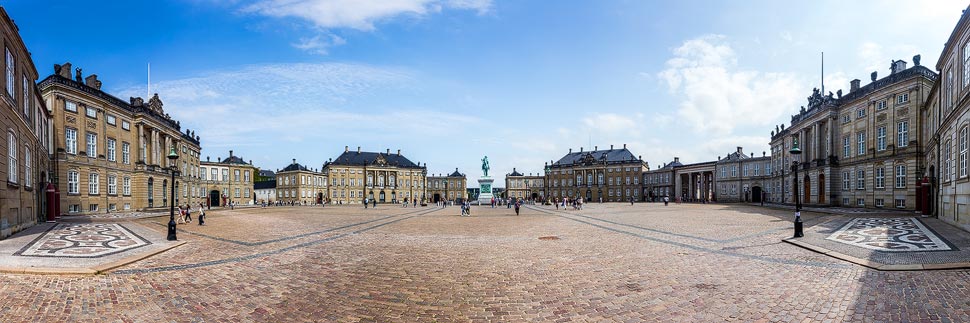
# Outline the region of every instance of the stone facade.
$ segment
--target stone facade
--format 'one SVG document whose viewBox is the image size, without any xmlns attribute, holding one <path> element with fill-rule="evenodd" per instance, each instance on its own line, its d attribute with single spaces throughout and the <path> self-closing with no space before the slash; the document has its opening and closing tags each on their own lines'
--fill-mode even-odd
<svg viewBox="0 0 970 323">
<path fill-rule="evenodd" d="M 724 158 L 719 158 L 715 165 L 715 177 L 716 187 L 715 202 L 760 202 L 767 197 L 766 187 L 771 169 L 771 159 L 763 153 L 762 157 L 755 157 L 751 155 L 745 155 L 741 147 L 737 147 L 736 151 L 729 154 Z"/>
<path fill-rule="evenodd" d="M 205 194 L 208 205 L 213 206 L 224 206 L 234 202 L 238 205 L 254 204 L 258 201 L 254 191 L 254 176 L 259 170 L 252 165 L 251 161 L 248 163 L 238 156 L 234 155 L 231 149 L 227 158 L 213 162 L 208 160 L 200 162 L 200 173 L 201 189 Z"/>
<path fill-rule="evenodd" d="M 0 240 L 47 219 L 49 201 L 45 193 L 48 186 L 50 167 L 50 131 L 51 120 L 45 103 L 39 95 L 35 85 L 38 75 L 28 50 L 20 37 L 17 27 L 4 9 L 0 6 L 0 30 L 3 40 L 5 57 L 0 63 L 4 65 L 5 76 L 0 82 L 5 87 L 0 93 L 0 124 L 6 131 L 5 140 L 0 140 L 0 150 L 5 154 L 5 158 L 0 159 L 0 173 L 7 184 L 0 191 Z"/>
<path fill-rule="evenodd" d="M 53 116 L 54 142 L 56 149 L 54 155 L 56 171 L 53 178 L 61 193 L 60 200 L 62 211 L 71 214 L 117 212 L 169 207 L 172 170 L 177 170 L 175 202 L 179 204 L 197 204 L 206 200 L 201 188 L 199 169 L 200 144 L 199 137 L 189 130 L 182 131 L 180 123 L 164 112 L 162 102 L 156 93 L 146 104 L 142 98 L 133 97 L 126 102 L 100 90 L 101 83 L 94 74 L 82 80 L 81 68 L 74 69 L 75 79 L 71 79 L 71 63 L 55 66 L 54 73 L 40 82 L 39 88 Z M 166 157 L 173 149 L 179 157 L 174 164 Z"/>
<path fill-rule="evenodd" d="M 657 202 L 662 201 L 662 197 L 675 198 L 677 191 L 674 184 L 676 177 L 676 168 L 683 166 L 678 157 L 674 157 L 673 161 L 663 164 L 657 169 L 645 171 L 643 175 L 643 201 Z"/>
<path fill-rule="evenodd" d="M 916 175 L 924 172 L 923 156 L 920 137 L 921 110 L 938 75 L 923 66 L 906 67 L 906 61 L 893 61 L 889 76 L 877 80 L 877 72 L 872 73 L 872 83 L 862 87 L 859 80 L 853 80 L 848 94 L 844 96 L 823 95 L 818 89 L 808 99 L 808 108 L 803 107 L 799 114 L 792 116 L 792 126 L 787 129 L 783 127 L 772 133 L 772 175 L 769 192 L 771 201 L 793 203 L 793 165 L 797 166 L 799 199 L 803 204 L 906 209 L 913 210 L 916 206 Z M 797 139 L 802 154 L 793 157 L 789 151 Z"/>
<path fill-rule="evenodd" d="M 581 147 L 579 152 L 570 151 L 558 161 L 547 164 L 545 178 L 549 198 L 561 199 L 567 197 L 573 199 L 582 198 L 590 202 L 624 202 L 630 199 L 640 200 L 640 193 L 642 189 L 640 182 L 643 172 L 648 169 L 648 164 L 640 158 L 633 155 L 624 145 L 622 149 L 614 149 L 612 145 L 609 150 L 599 150 L 595 146 L 593 151 L 584 152 Z"/>
<path fill-rule="evenodd" d="M 365 199 L 372 200 L 376 199 L 378 203 L 398 203 L 406 201 L 411 202 L 416 199 L 421 202 L 427 201 L 429 197 L 426 190 L 427 172 L 426 166 L 417 164 L 404 157 L 399 150 L 393 155 L 389 149 L 384 153 L 362 152 L 359 146 L 356 152 L 350 151 L 349 147 L 345 146 L 345 151 L 337 158 L 324 164 L 323 172 L 330 181 L 325 195 L 334 203 L 361 203 Z"/>
<path fill-rule="evenodd" d="M 458 172 L 457 167 L 453 173 L 443 176 L 439 174 L 438 176 L 429 175 L 427 178 L 427 197 L 430 202 L 436 202 L 443 200 L 455 202 L 459 202 L 467 199 L 467 182 L 465 174 Z"/>
<path fill-rule="evenodd" d="M 294 158 L 292 163 L 283 169 L 276 172 L 276 200 L 285 203 L 312 205 L 326 203 L 331 196 L 328 191 L 327 172 L 308 168 L 298 163 Z M 348 201 L 334 198 L 332 202 L 344 204 L 353 201 Z M 274 201 L 268 201 L 269 204 Z"/>
<path fill-rule="evenodd" d="M 530 174 L 526 175 L 518 172 L 514 167 L 513 172 L 505 176 L 505 185 L 507 197 L 525 200 L 543 201 L 546 197 L 545 176 L 537 174 L 535 175 Z"/>
<path fill-rule="evenodd" d="M 968 146 L 970 127 L 970 60 L 965 59 L 970 52 L 970 19 L 967 7 L 948 39 L 936 67 L 941 74 L 933 101 L 924 105 L 926 109 L 928 128 L 935 130 L 929 139 L 926 155 L 928 167 L 921 182 L 929 188 L 921 199 L 933 207 L 922 210 L 926 213 L 935 214 L 941 219 L 970 231 L 970 172 Z"/>
</svg>

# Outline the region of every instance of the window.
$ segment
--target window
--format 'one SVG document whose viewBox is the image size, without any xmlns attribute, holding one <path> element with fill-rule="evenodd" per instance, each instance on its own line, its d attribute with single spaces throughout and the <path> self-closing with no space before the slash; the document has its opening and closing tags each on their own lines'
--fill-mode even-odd
<svg viewBox="0 0 970 323">
<path fill-rule="evenodd" d="M 732 165 L 731 170 L 731 177 L 737 177 L 738 172 L 737 167 L 736 165 Z"/>
<path fill-rule="evenodd" d="M 861 156 L 865 154 L 866 149 L 865 144 L 866 146 L 866 135 L 864 131 L 857 133 L 857 144 L 858 142 L 857 151 L 857 155 Z"/>
<path fill-rule="evenodd" d="M 69 154 L 77 154 L 77 129 L 65 128 L 65 151 Z"/>
<path fill-rule="evenodd" d="M 214 168 L 212 169 L 211 170 L 211 176 L 210 180 L 216 181 L 217 179 L 218 181 L 218 170 Z M 279 184 L 282 184 L 282 180 L 278 179 L 281 183 Z"/>
<path fill-rule="evenodd" d="M 865 171 L 863 170 L 857 170 L 857 175 L 856 179 L 857 183 L 857 190 L 864 190 L 865 188 Z"/>
<path fill-rule="evenodd" d="M 125 202 L 123 206 L 123 210 L 130 210 L 131 208 L 131 207 L 130 203 Z"/>
<path fill-rule="evenodd" d="M 86 133 L 86 155 L 90 157 L 97 157 L 97 135 L 92 133 Z"/>
<path fill-rule="evenodd" d="M 967 176 L 968 171 L 967 167 L 968 139 L 968 127 L 965 126 L 960 130 L 959 135 L 959 177 L 963 177 Z"/>
<path fill-rule="evenodd" d="M 77 171 L 76 171 L 70 170 L 72 171 L 68 171 L 68 193 L 71 194 L 79 194 L 79 175 Z"/>
<path fill-rule="evenodd" d="M 27 188 L 32 186 L 32 172 L 31 157 L 31 153 L 29 147 L 25 147 L 24 162 L 24 170 L 25 168 L 24 177 L 24 184 Z"/>
<path fill-rule="evenodd" d="M 8 132 L 8 182 L 14 183 L 18 183 L 18 173 L 17 154 L 18 148 L 17 143 L 17 139 L 13 132 Z"/>
<path fill-rule="evenodd" d="M 116 140 L 114 139 L 110 139 L 110 137 L 107 141 L 107 160 L 110 161 L 116 161 L 115 152 L 116 154 Z"/>
<path fill-rule="evenodd" d="M 864 207 L 865 205 L 865 199 L 861 198 L 858 198 L 856 201 L 857 206 Z"/>
<path fill-rule="evenodd" d="M 946 97 L 947 107 L 952 106 L 953 102 L 953 93 L 954 88 L 953 83 L 953 77 L 952 68 L 948 68 L 946 75 L 946 82 L 945 86 L 944 91 Z"/>
<path fill-rule="evenodd" d="M 94 108 L 90 107 L 86 107 L 86 116 L 93 118 L 96 118 L 97 114 L 97 110 Z"/>
<path fill-rule="evenodd" d="M 88 186 L 89 190 L 88 194 L 90 195 L 94 195 L 99 194 L 99 174 L 95 173 L 91 173 L 90 175 L 89 173 L 89 179 Z"/>
<path fill-rule="evenodd" d="M 123 187 L 122 189 L 123 195 L 128 196 L 131 194 L 131 181 L 130 177 L 124 177 L 123 180 Z M 127 207 L 127 202 L 126 205 Z"/>
<path fill-rule="evenodd" d="M 229 181 L 228 169 L 223 169 L 222 172 L 222 181 Z M 294 180 L 294 184 L 296 183 Z"/>
<path fill-rule="evenodd" d="M 850 114 L 844 114 L 842 118 L 842 123 L 845 124 L 851 122 L 851 118 Z"/>
<path fill-rule="evenodd" d="M 902 104 L 904 104 L 908 102 L 908 93 L 902 93 L 897 95 L 897 105 Z"/>
<path fill-rule="evenodd" d="M 122 129 L 125 130 L 130 130 L 130 123 L 128 121 L 124 121 L 123 119 L 122 124 Z"/>
<path fill-rule="evenodd" d="M 963 86 L 965 87 L 970 84 L 970 42 L 964 44 L 963 49 Z M 10 60 L 8 57 L 8 61 Z M 9 57 L 9 51 L 8 54 Z"/>
<path fill-rule="evenodd" d="M 244 196 L 248 197 L 247 198 L 251 196 L 250 193 L 250 189 L 248 188 L 246 188 L 244 192 Z"/>
<path fill-rule="evenodd" d="M 99 210 L 99 205 L 97 204 L 89 204 L 89 212 L 98 212 Z"/>
<path fill-rule="evenodd" d="M 250 171 L 246 170 L 244 173 L 244 182 L 250 182 Z M 318 183 L 317 185 L 319 185 Z"/>
<path fill-rule="evenodd" d="M 906 186 L 906 166 L 904 165 L 898 165 L 896 166 L 896 170 L 895 187 L 898 188 L 905 188 Z"/>
<path fill-rule="evenodd" d="M 881 167 L 875 169 L 875 187 L 878 188 L 885 188 L 885 168 Z"/>
<path fill-rule="evenodd" d="M 882 110 L 886 108 L 887 106 L 887 102 L 886 100 L 882 100 L 877 102 L 877 110 Z"/>
<path fill-rule="evenodd" d="M 240 170 L 234 170 L 234 181 L 238 182 L 240 179 Z M 301 184 L 305 184 L 305 177 L 301 176 L 302 179 L 304 179 L 300 182 L 304 182 Z"/>
<path fill-rule="evenodd" d="M 884 199 L 875 199 L 875 206 L 878 207 L 883 207 L 884 205 Z"/>
<path fill-rule="evenodd" d="M 69 206 L 69 213 L 79 213 L 80 211 L 80 205 L 78 204 L 72 204 L 70 205 Z"/>
<path fill-rule="evenodd" d="M 886 150 L 886 127 L 884 126 L 879 126 L 877 129 L 877 151 L 882 151 Z"/>
<path fill-rule="evenodd" d="M 843 172 L 842 175 L 843 183 L 842 188 L 845 192 L 846 191 L 850 189 L 850 176 L 849 172 Z"/>
<path fill-rule="evenodd" d="M 206 180 L 207 178 L 207 173 L 206 175 L 207 169 L 205 167 L 201 167 L 200 172 L 201 180 Z"/>
<path fill-rule="evenodd" d="M 897 147 L 907 147 L 909 142 L 908 135 L 908 121 L 902 121 L 897 124 Z"/>
<path fill-rule="evenodd" d="M 842 205 L 847 206 L 849 205 L 849 198 L 843 198 L 842 201 Z"/>
<path fill-rule="evenodd" d="M 114 126 L 116 125 L 116 117 L 112 115 L 108 115 L 106 116 L 107 124 Z"/>
<path fill-rule="evenodd" d="M 22 78 L 22 86 L 23 114 L 26 119 L 30 121 L 30 102 L 32 101 L 29 93 L 30 85 L 28 79 L 25 74 Z"/>
<path fill-rule="evenodd" d="M 857 119 L 866 117 L 866 110 L 865 108 L 861 108 L 857 110 Z"/>
<path fill-rule="evenodd" d="M 947 140 L 943 147 L 944 152 L 942 157 L 943 165 L 943 169 L 940 171 L 944 181 L 952 180 L 951 161 L 952 161 L 951 150 L 951 140 Z"/>
<path fill-rule="evenodd" d="M 905 208 L 906 206 L 905 199 L 895 199 L 894 202 L 896 208 Z"/>
<path fill-rule="evenodd" d="M 74 102 L 65 100 L 65 110 L 73 112 L 77 112 L 77 104 Z"/>
<path fill-rule="evenodd" d="M 848 158 L 851 154 L 850 139 L 848 135 L 847 135 L 843 138 L 844 143 L 843 148 L 843 157 Z"/>
<path fill-rule="evenodd" d="M 123 164 L 130 164 L 130 147 L 129 143 L 123 141 L 122 146 L 122 158 Z"/>
<path fill-rule="evenodd" d="M 111 195 L 116 195 L 117 193 L 117 180 L 116 175 L 109 175 L 108 178 L 108 194 Z"/>
<path fill-rule="evenodd" d="M 14 98 L 14 74 L 15 64 L 13 56 L 9 50 L 9 48 L 5 48 L 6 58 L 6 90 L 10 98 Z"/>
</svg>

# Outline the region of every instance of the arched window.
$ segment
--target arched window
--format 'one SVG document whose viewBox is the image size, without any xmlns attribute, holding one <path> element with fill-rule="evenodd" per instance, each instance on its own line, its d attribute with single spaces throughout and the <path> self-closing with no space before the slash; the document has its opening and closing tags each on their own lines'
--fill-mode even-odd
<svg viewBox="0 0 970 323">
<path fill-rule="evenodd" d="M 597 180 L 599 185 L 603 185 L 604 183 L 604 177 L 603 173 L 598 173 L 598 178 Z"/>
</svg>

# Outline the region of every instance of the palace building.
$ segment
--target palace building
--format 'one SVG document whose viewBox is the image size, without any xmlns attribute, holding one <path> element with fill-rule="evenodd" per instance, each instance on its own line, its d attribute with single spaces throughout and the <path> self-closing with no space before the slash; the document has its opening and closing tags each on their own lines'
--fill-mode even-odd
<svg viewBox="0 0 970 323">
<path fill-rule="evenodd" d="M 438 176 L 430 175 L 427 178 L 427 196 L 430 202 L 438 202 L 444 200 L 458 203 L 467 199 L 467 182 L 465 174 L 459 172 L 457 167 L 453 173 L 442 176 L 440 173 Z"/>
<path fill-rule="evenodd" d="M 765 155 L 758 157 L 754 157 L 753 152 L 750 156 L 743 153 L 742 147 L 737 147 L 736 151 L 729 154 L 724 158 L 720 158 L 715 162 L 716 202 L 749 202 L 760 203 L 767 195 L 766 187 L 771 168 L 771 158 Z"/>
<path fill-rule="evenodd" d="M 611 145 L 609 150 L 599 150 L 595 146 L 593 151 L 584 151 L 582 147 L 578 152 L 573 152 L 571 148 L 568 153 L 557 161 L 547 164 L 544 181 L 549 193 L 548 197 L 561 199 L 567 197 L 572 199 L 583 198 L 588 202 L 601 201 L 605 202 L 622 201 L 627 201 L 631 198 L 639 201 L 641 188 L 640 181 L 644 171 L 648 170 L 648 164 L 638 157 L 633 155 L 624 145 L 622 149 L 616 149 Z"/>
<path fill-rule="evenodd" d="M 917 174 L 922 174 L 925 167 L 920 139 L 921 109 L 925 104 L 938 74 L 919 64 L 919 54 L 912 58 L 915 66 L 908 68 L 905 60 L 892 61 L 889 75 L 878 80 L 876 71 L 871 74 L 871 83 L 861 87 L 858 79 L 851 81 L 849 93 L 843 96 L 840 89 L 837 96 L 829 92 L 827 96 L 817 89 L 808 98 L 808 106 L 792 117 L 790 128 L 781 127 L 771 134 L 772 172 L 769 187 L 770 200 L 777 202 L 793 203 L 793 165 L 798 167 L 798 197 L 801 203 L 809 205 L 831 205 L 876 208 L 916 209 Z M 802 154 L 792 156 L 789 151 L 797 139 Z"/>
<path fill-rule="evenodd" d="M 39 94 L 35 84 L 38 74 L 31 59 L 31 55 L 19 35 L 18 28 L 2 7 L 0 7 L 0 30 L 2 34 L 5 56 L 3 60 L 5 78 L 0 81 L 4 88 L 0 95 L 0 124 L 6 132 L 5 140 L 0 140 L 0 149 L 6 156 L 0 159 L 6 184 L 0 192 L 0 240 L 36 224 L 53 218 L 57 214 L 53 191 L 50 196 L 45 192 L 54 188 L 47 186 L 50 180 L 51 120 L 46 104 Z"/>
<path fill-rule="evenodd" d="M 251 161 L 248 163 L 238 156 L 233 155 L 233 151 L 229 150 L 229 157 L 213 162 L 207 157 L 205 161 L 200 161 L 200 179 L 202 190 L 206 195 L 206 202 L 210 206 L 226 206 L 230 203 L 243 204 L 254 204 L 256 200 L 254 193 L 254 176 L 259 170 L 252 165 Z"/>
<path fill-rule="evenodd" d="M 276 196 L 276 201 L 280 201 L 284 203 L 289 203 L 305 205 L 309 205 L 326 203 L 331 195 L 328 192 L 327 173 L 312 169 L 298 163 L 294 158 L 292 163 L 283 169 L 276 172 L 276 184 L 275 188 Z"/>
<path fill-rule="evenodd" d="M 54 154 L 57 184 L 61 192 L 60 202 L 69 214 L 114 212 L 169 207 L 171 172 L 177 170 L 175 204 L 196 204 L 206 199 L 199 178 L 200 138 L 188 130 L 182 131 L 181 124 L 165 113 L 161 99 L 156 94 L 147 103 L 136 96 L 125 102 L 101 90 L 101 81 L 93 74 L 83 78 L 80 67 L 73 70 L 70 63 L 54 66 L 54 73 L 40 82 L 39 88 L 53 115 L 56 150 Z M 179 157 L 174 165 L 167 157 L 173 149 Z M 72 72 L 76 73 L 74 79 L 70 77 Z"/>
<path fill-rule="evenodd" d="M 546 198 L 545 175 L 533 174 L 526 175 L 518 172 L 514 167 L 513 172 L 505 176 L 505 186 L 507 197 L 526 200 L 541 201 Z"/>
<path fill-rule="evenodd" d="M 648 170 L 643 173 L 643 189 L 642 200 L 654 202 L 661 201 L 663 197 L 676 198 L 675 192 L 677 192 L 675 185 L 676 173 L 677 168 L 683 166 L 678 157 L 674 157 L 674 160 L 668 163 L 664 163 L 660 168 L 653 170 Z"/>
<path fill-rule="evenodd" d="M 399 150 L 393 155 L 389 148 L 385 153 L 373 152 L 362 152 L 359 147 L 354 151 L 350 151 L 349 147 L 345 146 L 345 151 L 335 159 L 324 164 L 323 171 L 330 181 L 327 187 L 327 195 L 335 203 L 362 203 L 365 198 L 369 201 L 376 199 L 378 203 L 396 203 L 418 199 L 418 201 L 427 201 L 426 181 L 427 170 L 426 165 L 419 165 L 404 157 Z"/>
</svg>

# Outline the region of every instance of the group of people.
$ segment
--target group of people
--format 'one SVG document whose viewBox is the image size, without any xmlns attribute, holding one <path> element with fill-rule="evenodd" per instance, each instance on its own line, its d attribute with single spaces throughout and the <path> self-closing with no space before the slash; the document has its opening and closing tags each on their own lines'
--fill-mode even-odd
<svg viewBox="0 0 970 323">
<path fill-rule="evenodd" d="M 191 205 L 187 204 L 183 206 L 181 205 L 178 206 L 178 212 L 177 223 L 181 223 L 183 224 L 192 222 L 191 212 Z M 198 208 L 198 225 L 204 225 L 205 215 L 204 203 L 199 203 Z"/>
<path fill-rule="evenodd" d="M 584 202 L 582 197 L 573 199 L 570 199 L 569 197 L 565 197 L 560 200 L 556 198 L 553 199 L 553 203 L 556 207 L 557 211 L 561 206 L 564 211 L 567 206 L 571 206 L 575 210 L 582 210 L 583 208 Z"/>
</svg>

